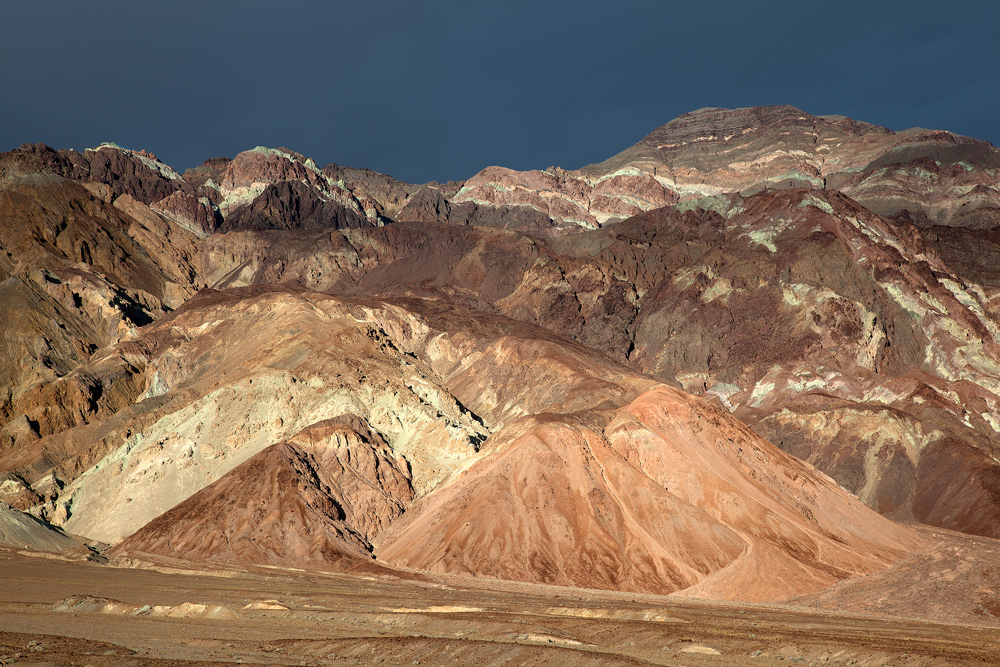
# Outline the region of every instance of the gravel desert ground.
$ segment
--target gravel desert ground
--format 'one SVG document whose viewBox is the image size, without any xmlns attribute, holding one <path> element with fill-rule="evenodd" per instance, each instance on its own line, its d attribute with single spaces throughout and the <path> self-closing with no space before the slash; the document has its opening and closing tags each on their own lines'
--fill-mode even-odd
<svg viewBox="0 0 1000 667">
<path fill-rule="evenodd" d="M 709 602 L 681 598 L 550 587 L 461 577 L 400 574 L 398 578 L 211 565 L 203 569 L 168 559 L 116 566 L 5 549 L 0 552 L 0 664 L 37 665 L 214 665 L 239 663 L 269 665 L 469 665 L 825 665 L 992 665 L 1000 649 L 996 627 L 948 624 L 784 606 Z"/>
</svg>

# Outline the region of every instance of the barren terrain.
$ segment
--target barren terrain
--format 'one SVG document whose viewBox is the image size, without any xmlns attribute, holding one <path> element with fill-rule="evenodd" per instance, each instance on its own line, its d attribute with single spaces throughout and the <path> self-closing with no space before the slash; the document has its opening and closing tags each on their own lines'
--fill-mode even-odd
<svg viewBox="0 0 1000 667">
<path fill-rule="evenodd" d="M 0 551 L 0 659 L 4 664 L 175 665 L 244 663 L 270 665 L 440 665 L 447 664 L 606 665 L 908 665 L 992 665 L 1000 645 L 994 628 L 828 612 L 776 605 L 717 603 L 657 596 L 550 587 L 455 576 L 406 574 L 378 577 L 261 568 L 239 569 L 216 565 L 187 570 L 181 562 L 164 558 L 127 569 L 4 550 Z"/>
<path fill-rule="evenodd" d="M 701 110 L 681 115 L 606 161 L 574 170 L 517 171 L 492 165 L 460 182 L 411 184 L 365 169 L 325 165 L 286 148 L 255 148 L 179 173 L 149 152 L 105 144 L 79 152 L 30 143 L 0 155 L 0 546 L 0 663 L 93 664 L 184 662 L 467 664 L 995 664 L 1000 588 L 1000 151 L 985 141 L 941 131 L 901 131 L 782 106 Z"/>
</svg>

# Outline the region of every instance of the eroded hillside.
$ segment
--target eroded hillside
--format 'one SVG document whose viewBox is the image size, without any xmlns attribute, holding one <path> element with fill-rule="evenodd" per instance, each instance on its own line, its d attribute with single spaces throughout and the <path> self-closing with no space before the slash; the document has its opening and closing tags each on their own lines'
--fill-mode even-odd
<svg viewBox="0 0 1000 667">
<path fill-rule="evenodd" d="M 0 288 L 4 343 L 0 358 L 0 500 L 85 537 L 130 550 L 206 560 L 338 569 L 399 567 L 587 587 L 764 601 L 820 591 L 842 579 L 878 571 L 925 544 L 928 537 L 890 519 L 1000 538 L 1000 276 L 992 259 L 1000 250 L 1000 153 L 989 144 L 943 132 L 890 130 L 839 117 L 813 117 L 789 106 L 687 113 L 606 162 L 573 171 L 516 172 L 494 166 L 460 183 L 411 185 L 371 171 L 318 165 L 289 149 L 255 149 L 179 174 L 149 154 L 108 145 L 80 153 L 27 145 L 0 157 Z"/>
</svg>

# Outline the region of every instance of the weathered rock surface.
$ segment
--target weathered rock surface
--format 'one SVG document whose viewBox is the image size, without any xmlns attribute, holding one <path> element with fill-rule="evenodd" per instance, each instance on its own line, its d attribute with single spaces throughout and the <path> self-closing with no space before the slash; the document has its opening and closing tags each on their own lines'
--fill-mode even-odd
<svg viewBox="0 0 1000 667">
<path fill-rule="evenodd" d="M 644 211 L 676 203 L 679 198 L 676 192 L 664 186 L 652 176 L 635 170 L 624 170 L 593 179 L 585 178 L 579 174 L 553 168 L 547 171 L 518 172 L 500 167 L 489 167 L 465 182 L 463 186 L 451 199 L 452 203 L 470 203 L 494 209 L 522 209 L 539 214 L 543 220 L 549 220 L 556 230 L 570 229 L 574 227 L 595 228 L 612 219 L 620 220 Z M 516 222 L 507 222 L 505 226 L 520 227 Z"/>
<path fill-rule="evenodd" d="M 544 241 L 501 230 L 399 223 L 375 230 L 306 236 L 294 243 L 255 235 L 212 239 L 212 262 L 228 284 L 281 281 L 358 294 L 409 295 L 442 299 L 532 322 L 602 350 L 652 375 L 718 401 L 779 445 L 820 467 L 874 508 L 900 518 L 915 518 L 913 500 L 930 477 L 916 474 L 925 447 L 937 441 L 946 449 L 961 443 L 982 452 L 975 469 L 993 469 L 997 459 L 997 298 L 993 291 L 957 274 L 926 242 L 923 230 L 875 215 L 839 193 L 792 189 L 764 192 L 709 210 L 680 206 L 646 213 L 605 229 Z M 952 518 L 958 515 L 925 507 L 918 514 L 950 528 L 994 535 L 998 527 Z M 922 502 L 950 506 L 955 487 L 941 495 L 919 493 Z M 992 493 L 983 487 L 978 493 L 990 505 Z"/>
<path fill-rule="evenodd" d="M 119 408 L 139 395 L 128 390 L 110 390 L 110 385 L 94 381 L 90 375 L 67 378 L 100 349 L 136 337 L 136 328 L 149 323 L 193 294 L 198 286 L 195 235 L 159 216 L 126 193 L 109 205 L 101 196 L 101 187 L 92 191 L 58 175 L 40 174 L 10 177 L 0 182 L 0 319 L 3 323 L 4 342 L 0 351 L 0 460 L 16 461 L 38 438 L 81 423 L 98 411 L 99 404 Z"/>
<path fill-rule="evenodd" d="M 284 229 L 318 227 L 353 227 L 380 224 L 377 202 L 364 195 L 356 196 L 339 181 L 334 180 L 318 169 L 313 161 L 286 149 L 258 148 L 238 154 L 219 175 L 220 182 L 217 188 L 221 196 L 218 205 L 223 221 L 219 227 L 224 231 L 243 229 Z"/>
<path fill-rule="evenodd" d="M 80 547 L 80 542 L 72 537 L 26 513 L 17 510 L 0 501 L 0 546 L 28 549 L 58 553 Z"/>
<path fill-rule="evenodd" d="M 199 197 L 188 192 L 177 191 L 172 194 L 156 202 L 151 208 L 157 212 L 195 232 L 208 233 L 215 231 L 220 227 L 221 215 L 208 197 Z"/>
<path fill-rule="evenodd" d="M 406 461 L 392 450 L 357 417 L 346 415 L 309 426 L 288 440 L 266 448 L 206 488 L 154 519 L 119 545 L 114 553 L 141 552 L 193 559 L 238 563 L 341 570 L 362 566 L 370 559 L 371 541 L 408 507 L 414 494 Z"/>
<path fill-rule="evenodd" d="M 4 154 L 0 164 L 0 179 L 19 175 L 54 174 L 77 181 L 99 183 L 108 186 L 110 196 L 114 197 L 126 194 L 148 205 L 178 191 L 190 191 L 190 186 L 170 167 L 157 160 L 156 156 L 141 150 L 137 151 L 126 149 L 111 143 L 106 143 L 94 149 L 89 149 L 81 153 L 71 150 L 56 151 L 43 144 L 25 144 L 15 150 Z"/>
<path fill-rule="evenodd" d="M 210 161 L 180 176 L 148 154 L 107 145 L 80 153 L 30 145 L 0 156 L 0 472 L 0 500 L 87 536 L 115 543 L 133 534 L 137 548 L 190 558 L 342 568 L 378 557 L 401 565 L 533 581 L 739 599 L 771 599 L 808 592 L 887 566 L 924 539 L 866 510 L 837 485 L 887 517 L 1000 538 L 1000 258 L 997 149 L 947 132 L 889 130 L 839 117 L 815 117 L 789 106 L 738 110 L 706 109 L 679 117 L 606 162 L 576 170 L 517 172 L 493 166 L 463 182 L 416 186 L 367 170 L 317 165 L 289 149 L 258 149 Z M 338 417 L 353 424 L 343 446 L 303 444 L 302 435 Z M 262 506 L 251 501 L 255 483 L 280 488 Z"/>
<path fill-rule="evenodd" d="M 974 210 L 996 211 L 998 199 L 997 180 L 1000 153 L 988 143 L 942 131 L 916 129 L 895 133 L 887 129 L 839 116 L 817 117 L 790 106 L 737 109 L 705 109 L 685 114 L 652 132 L 636 145 L 602 163 L 581 169 L 585 173 L 603 173 L 628 167 L 654 169 L 657 176 L 684 198 L 710 196 L 722 193 L 782 187 L 806 187 L 841 190 L 875 212 L 888 215 L 907 208 L 912 214 L 922 210 L 928 218 L 942 223 L 966 225 L 980 216 Z"/>
<path fill-rule="evenodd" d="M 911 225 L 879 217 L 838 192 L 786 188 L 716 203 L 715 210 L 680 206 L 651 211 L 603 229 L 546 240 L 528 238 L 513 231 L 401 222 L 378 229 L 279 237 L 263 235 L 212 237 L 207 244 L 218 284 L 239 285 L 279 281 L 347 293 L 415 296 L 441 299 L 531 322 L 603 351 L 663 380 L 716 400 L 774 442 L 817 465 L 874 508 L 900 518 L 932 517 L 941 526 L 993 535 L 998 527 L 954 518 L 954 512 L 932 511 L 926 503 L 949 507 L 957 486 L 938 495 L 919 492 L 930 478 L 916 473 L 925 447 L 936 442 L 949 449 L 959 443 L 978 450 L 976 469 L 993 469 L 997 459 L 997 297 L 993 288 L 978 285 L 955 271 L 925 240 L 926 232 Z M 977 493 L 990 505 L 992 492 L 983 487 Z M 913 503 L 919 494 L 924 507 L 915 515 Z"/>
<path fill-rule="evenodd" d="M 601 423 L 588 419 L 549 416 L 526 419 L 495 435 L 491 455 L 472 466 L 461 480 L 416 504 L 383 538 L 377 555 L 389 562 L 432 571 L 455 572 L 582 587 L 669 593 L 681 590 L 692 596 L 750 600 L 774 599 L 801 592 L 819 590 L 843 578 L 884 568 L 921 541 L 908 530 L 872 513 L 824 475 L 773 447 L 724 413 L 663 385 L 656 385 Z"/>
<path fill-rule="evenodd" d="M 355 193 L 362 193 L 374 202 L 379 216 L 389 219 L 398 219 L 399 212 L 417 190 L 424 186 L 410 184 L 372 170 L 347 167 L 334 164 L 328 164 L 322 168 L 322 172 L 335 182 L 341 183 L 349 190 Z M 449 191 L 446 184 L 445 191 Z"/>
<path fill-rule="evenodd" d="M 665 205 L 740 192 L 747 194 L 766 188 L 802 187 L 841 190 L 878 214 L 914 216 L 920 224 L 995 229 L 1000 208 L 1000 153 L 989 143 L 943 131 L 913 129 L 900 133 L 840 116 L 817 117 L 790 106 L 733 109 L 708 108 L 685 114 L 654 130 L 640 142 L 605 161 L 570 172 L 555 168 L 544 171 L 519 172 L 492 166 L 466 181 L 449 203 L 470 203 L 502 213 L 502 221 L 515 211 L 530 210 L 541 216 L 536 223 L 540 231 L 564 231 L 576 227 L 593 228 Z M 524 225 L 524 213 L 516 213 L 505 226 Z M 445 213 L 437 219 L 454 219 L 451 210 L 438 206 Z"/>
<path fill-rule="evenodd" d="M 102 434 L 101 439 L 75 455 L 95 462 L 83 471 L 62 470 L 63 487 L 50 505 L 52 519 L 76 533 L 115 543 L 272 444 L 283 441 L 314 423 L 348 414 L 358 415 L 410 462 L 415 491 L 426 494 L 476 453 L 489 431 L 439 384 L 433 373 L 398 349 L 382 330 L 377 305 L 373 310 L 324 295 L 309 295 L 286 290 L 253 289 L 243 293 L 204 293 L 167 318 L 146 329 L 141 339 L 118 350 L 116 354 L 140 358 L 146 390 L 131 409 L 81 428 Z M 85 443 L 73 429 L 38 443 L 36 451 L 72 449 Z"/>
<path fill-rule="evenodd" d="M 360 213 L 346 207 L 335 201 L 324 201 L 316 191 L 300 181 L 284 181 L 268 186 L 251 202 L 232 211 L 220 227 L 221 231 L 249 229 L 325 228 L 330 227 L 342 228 L 363 226 L 368 222 Z"/>
</svg>

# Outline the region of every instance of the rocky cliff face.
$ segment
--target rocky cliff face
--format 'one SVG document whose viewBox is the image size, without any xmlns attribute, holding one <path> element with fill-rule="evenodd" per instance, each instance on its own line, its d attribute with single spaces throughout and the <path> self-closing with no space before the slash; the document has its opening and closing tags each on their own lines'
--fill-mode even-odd
<svg viewBox="0 0 1000 667">
<path fill-rule="evenodd" d="M 390 565 L 577 586 L 760 600 L 814 592 L 844 578 L 875 571 L 922 543 L 913 532 L 879 515 L 1000 538 L 1000 276 L 996 268 L 1000 152 L 984 142 L 923 129 L 898 133 L 841 117 L 815 117 L 788 106 L 740 110 L 706 109 L 679 117 L 603 163 L 576 170 L 514 171 L 493 166 L 461 183 L 410 185 L 367 170 L 317 165 L 289 149 L 255 149 L 178 174 L 151 155 L 107 145 L 80 153 L 27 145 L 0 157 L 0 290 L 5 342 L 0 357 L 0 501 L 121 549 L 209 560 L 336 569 Z"/>
</svg>

